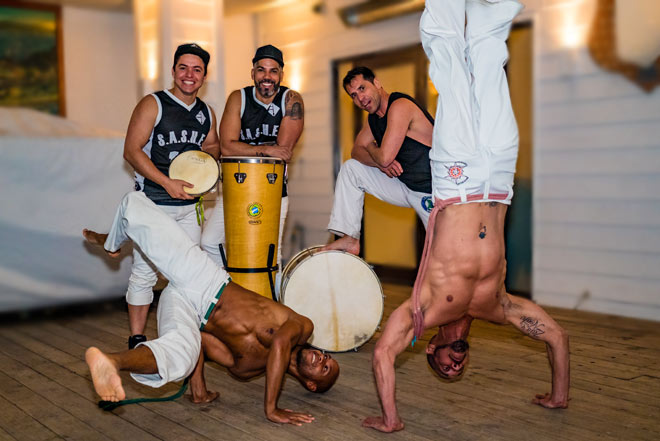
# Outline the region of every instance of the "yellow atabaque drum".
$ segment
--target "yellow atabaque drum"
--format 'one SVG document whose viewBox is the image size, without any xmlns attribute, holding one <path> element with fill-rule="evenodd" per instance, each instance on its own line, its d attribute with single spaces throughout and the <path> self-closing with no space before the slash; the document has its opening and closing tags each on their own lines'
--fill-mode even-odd
<svg viewBox="0 0 660 441">
<path fill-rule="evenodd" d="M 227 269 L 234 282 L 265 297 L 274 298 L 274 283 L 277 265 L 278 236 L 285 167 L 284 160 L 276 158 L 248 157 L 222 157 L 220 161 L 222 170 L 222 183 L 227 261 Z"/>
</svg>

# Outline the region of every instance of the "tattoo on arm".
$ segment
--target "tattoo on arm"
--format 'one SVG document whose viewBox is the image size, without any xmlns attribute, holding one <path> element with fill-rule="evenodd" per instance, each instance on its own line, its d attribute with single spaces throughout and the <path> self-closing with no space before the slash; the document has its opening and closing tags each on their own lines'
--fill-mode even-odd
<svg viewBox="0 0 660 441">
<path fill-rule="evenodd" d="M 530 317 L 522 316 L 521 319 L 521 327 L 522 331 L 531 337 L 535 338 L 545 333 L 544 329 L 545 325 L 541 323 L 536 319 Z"/>
<path fill-rule="evenodd" d="M 298 120 L 303 118 L 304 114 L 302 99 L 299 93 L 294 91 L 290 91 L 287 95 L 285 102 L 286 115 L 291 117 L 294 120 Z"/>
<path fill-rule="evenodd" d="M 480 223 L 479 237 L 480 239 L 484 239 L 486 236 L 486 226 L 481 224 Z"/>
</svg>

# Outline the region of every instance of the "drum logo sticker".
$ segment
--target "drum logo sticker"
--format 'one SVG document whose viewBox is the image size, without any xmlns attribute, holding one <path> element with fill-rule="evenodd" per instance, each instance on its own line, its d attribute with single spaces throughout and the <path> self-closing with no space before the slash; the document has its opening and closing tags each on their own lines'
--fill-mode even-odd
<svg viewBox="0 0 660 441">
<path fill-rule="evenodd" d="M 464 174 L 464 168 L 468 166 L 468 163 L 462 162 L 457 161 L 450 165 L 443 165 L 447 170 L 447 175 L 442 178 L 444 179 L 452 181 L 457 185 L 465 183 L 469 178 L 468 176 Z"/>
<path fill-rule="evenodd" d="M 434 206 L 433 201 L 431 196 L 424 196 L 421 200 L 421 205 L 424 210 L 429 214 L 432 210 Z"/>
<path fill-rule="evenodd" d="M 249 219 L 248 223 L 253 224 L 261 224 L 261 220 L 257 219 L 263 214 L 263 208 L 261 204 L 256 202 L 251 204 L 247 206 L 247 212 Z"/>
</svg>

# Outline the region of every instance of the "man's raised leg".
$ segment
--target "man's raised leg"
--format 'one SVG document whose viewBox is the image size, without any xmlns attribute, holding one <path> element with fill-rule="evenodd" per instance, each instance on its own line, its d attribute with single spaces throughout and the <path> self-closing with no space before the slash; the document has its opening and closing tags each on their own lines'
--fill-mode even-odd
<svg viewBox="0 0 660 441">
<path fill-rule="evenodd" d="M 329 231 L 345 235 L 339 239 L 325 246 L 323 250 L 341 250 L 357 255 L 360 251 L 359 239 L 361 232 L 361 221 L 363 216 L 364 196 L 367 193 L 387 203 L 398 206 L 414 208 L 426 227 L 429 213 L 422 208 L 421 193 L 411 192 L 400 180 L 388 177 L 377 168 L 367 166 L 354 159 L 349 159 L 342 166 L 337 179 L 334 202 L 328 227 Z"/>
</svg>

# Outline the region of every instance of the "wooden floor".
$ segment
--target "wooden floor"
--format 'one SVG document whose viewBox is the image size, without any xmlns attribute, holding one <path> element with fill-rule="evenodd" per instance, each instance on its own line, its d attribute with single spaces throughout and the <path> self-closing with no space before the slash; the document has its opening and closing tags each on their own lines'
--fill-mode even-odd
<svg viewBox="0 0 660 441">
<path fill-rule="evenodd" d="M 380 412 L 369 363 L 377 335 L 357 352 L 337 354 L 342 370 L 336 386 L 325 394 L 308 393 L 290 376 L 280 399 L 281 407 L 309 411 L 317 421 L 303 427 L 279 426 L 265 420 L 263 413 L 263 376 L 247 383 L 231 379 L 224 370 L 207 363 L 208 387 L 221 392 L 219 401 L 197 407 L 184 398 L 172 402 L 131 405 L 109 412 L 100 411 L 83 356 L 85 348 L 93 344 L 110 351 L 125 349 L 127 317 L 120 303 L 95 306 L 95 311 L 0 322 L 0 440 L 220 440 L 467 440 L 660 440 L 660 327 L 658 323 L 557 309 L 548 310 L 571 335 L 571 403 L 567 410 L 547 410 L 529 403 L 535 393 L 550 391 L 550 375 L 544 345 L 521 336 L 515 329 L 476 322 L 470 340 L 472 351 L 469 369 L 461 382 L 445 384 L 426 367 L 423 342 L 406 351 L 397 362 L 397 394 L 400 412 L 406 425 L 404 432 L 387 435 L 359 427 L 363 417 Z M 128 396 L 163 396 L 175 392 L 179 386 L 171 384 L 159 390 L 144 387 L 123 376 Z M 410 292 L 410 288 L 386 284 L 386 317 Z M 151 312 L 148 335 L 155 338 L 155 314 Z"/>
</svg>

